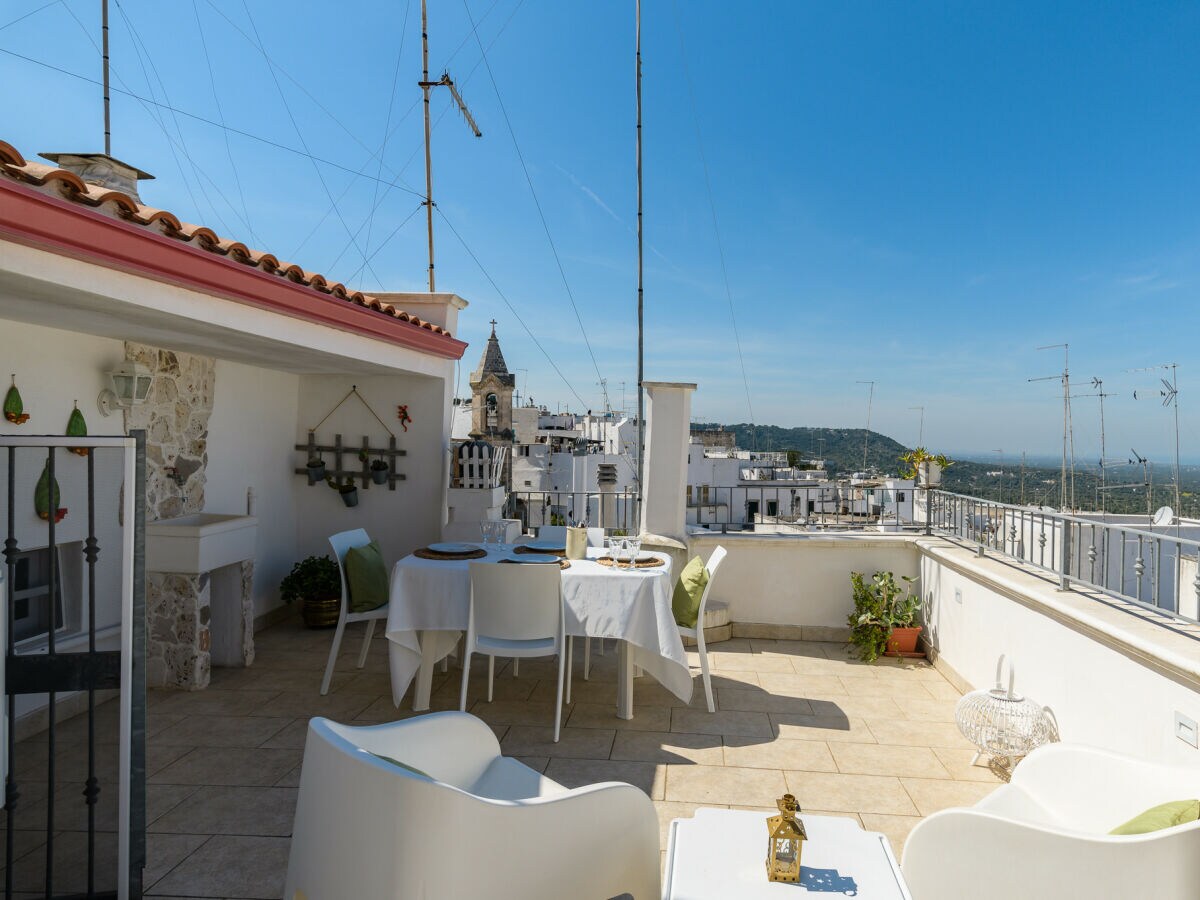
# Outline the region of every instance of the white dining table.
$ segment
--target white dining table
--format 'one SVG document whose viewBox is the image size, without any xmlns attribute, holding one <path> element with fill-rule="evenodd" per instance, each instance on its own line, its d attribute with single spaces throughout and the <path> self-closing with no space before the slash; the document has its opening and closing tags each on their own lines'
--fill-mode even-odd
<svg viewBox="0 0 1200 900">
<path fill-rule="evenodd" d="M 631 570 L 604 566 L 594 560 L 604 552 L 599 548 L 588 548 L 589 559 L 575 560 L 562 573 L 567 635 L 617 639 L 618 643 L 617 717 L 632 719 L 634 666 L 653 677 L 684 702 L 691 702 L 692 676 L 671 607 L 673 584 L 670 559 L 662 554 L 663 566 Z M 453 651 L 468 622 L 470 595 L 469 562 L 493 562 L 513 556 L 513 545 L 481 545 L 487 556 L 472 560 L 425 559 L 411 554 L 398 561 L 392 570 L 386 635 L 389 641 L 391 686 L 396 707 L 414 679 L 413 710 L 429 709 L 434 665 Z"/>
</svg>

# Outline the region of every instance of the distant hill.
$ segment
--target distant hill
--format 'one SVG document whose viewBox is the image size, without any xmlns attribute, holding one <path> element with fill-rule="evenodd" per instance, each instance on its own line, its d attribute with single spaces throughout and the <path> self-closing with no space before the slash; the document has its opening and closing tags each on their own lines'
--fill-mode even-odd
<svg viewBox="0 0 1200 900">
<path fill-rule="evenodd" d="M 739 448 L 778 451 L 794 450 L 806 458 L 826 459 L 832 472 L 843 474 L 864 470 L 864 443 L 867 454 L 866 467 L 893 474 L 897 472 L 899 465 L 898 458 L 908 450 L 897 441 L 877 432 L 853 428 L 828 428 L 761 426 L 740 423 L 723 427 L 728 431 L 733 431 Z"/>
</svg>

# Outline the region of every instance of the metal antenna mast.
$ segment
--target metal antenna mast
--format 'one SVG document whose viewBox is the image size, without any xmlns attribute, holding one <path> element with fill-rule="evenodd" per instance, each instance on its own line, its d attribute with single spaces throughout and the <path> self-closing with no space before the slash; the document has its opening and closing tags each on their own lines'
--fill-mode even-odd
<svg viewBox="0 0 1200 900">
<path fill-rule="evenodd" d="M 870 424 L 873 401 L 873 393 L 876 382 L 872 381 L 859 380 L 855 383 L 862 384 L 864 383 L 870 386 L 866 426 L 864 438 L 864 460 L 863 467 L 864 471 L 867 469 L 870 431 Z"/>
<path fill-rule="evenodd" d="M 914 407 L 910 407 L 909 410 L 919 410 L 920 412 L 919 436 L 917 446 L 919 447 L 923 447 L 923 425 L 925 406 L 916 406 Z"/>
<path fill-rule="evenodd" d="M 1004 449 L 998 449 L 991 451 L 999 454 L 1000 466 L 999 501 L 1003 505 L 1004 499 Z"/>
<path fill-rule="evenodd" d="M 1176 515 L 1182 518 L 1180 478 L 1180 443 L 1178 393 L 1177 378 L 1177 364 L 1172 363 L 1162 365 L 1130 370 L 1132 372 L 1143 372 L 1170 369 L 1172 378 L 1169 382 L 1166 378 L 1160 378 L 1162 387 L 1158 392 L 1164 407 L 1174 407 L 1175 442 L 1174 447 L 1174 487 L 1175 507 Z M 1133 399 L 1139 399 L 1135 389 Z"/>
<path fill-rule="evenodd" d="M 102 0 L 102 50 L 104 133 L 104 140 L 105 154 L 111 156 L 110 86 L 109 45 L 108 0 Z"/>
<path fill-rule="evenodd" d="M 431 294 L 435 291 L 433 214 L 434 204 L 432 197 L 431 126 L 430 109 L 430 93 L 433 88 L 439 86 L 447 87 L 471 130 L 477 138 L 483 136 L 448 73 L 444 72 L 439 80 L 430 82 L 428 59 L 429 53 L 427 27 L 427 0 L 422 0 L 421 7 L 422 53 L 422 79 L 419 83 L 423 93 L 424 121 L 424 139 L 426 182 L 426 192 L 424 204 L 427 209 L 428 261 L 428 283 Z"/>
<path fill-rule="evenodd" d="M 643 177 L 642 154 L 642 70 L 641 47 L 641 0 L 635 0 L 635 60 L 636 122 L 637 240 L 637 310 L 638 332 L 637 376 L 638 388 L 637 435 L 637 463 L 639 506 L 644 500 L 643 492 L 645 423 L 644 418 L 644 295 L 643 272 Z"/>
<path fill-rule="evenodd" d="M 1037 350 L 1064 349 L 1064 367 L 1062 373 L 1057 375 L 1026 379 L 1030 382 L 1060 380 L 1063 387 L 1063 442 L 1060 490 L 1060 511 L 1075 509 L 1073 429 L 1071 413 L 1071 400 L 1069 376 L 1069 343 L 1038 347 Z M 1070 450 L 1070 478 L 1068 491 L 1068 446 Z"/>
</svg>

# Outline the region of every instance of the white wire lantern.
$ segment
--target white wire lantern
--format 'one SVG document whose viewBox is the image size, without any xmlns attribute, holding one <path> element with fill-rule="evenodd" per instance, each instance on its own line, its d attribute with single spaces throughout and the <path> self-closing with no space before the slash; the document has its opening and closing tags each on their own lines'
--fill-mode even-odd
<svg viewBox="0 0 1200 900">
<path fill-rule="evenodd" d="M 1015 693 L 1013 669 L 1010 665 L 1007 689 L 1002 686 L 1003 655 L 997 665 L 995 688 L 971 692 L 962 697 L 956 706 L 956 722 L 960 731 L 977 749 L 972 765 L 984 754 L 1004 762 L 1005 768 L 1010 768 L 1014 759 L 1026 756 L 1035 748 L 1050 741 L 1054 733 L 1053 723 L 1046 710 L 1033 700 Z"/>
</svg>

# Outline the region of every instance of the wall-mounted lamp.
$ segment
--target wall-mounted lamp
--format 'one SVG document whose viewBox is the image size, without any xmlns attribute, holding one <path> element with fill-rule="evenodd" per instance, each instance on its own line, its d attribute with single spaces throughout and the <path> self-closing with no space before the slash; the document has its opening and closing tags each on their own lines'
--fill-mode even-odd
<svg viewBox="0 0 1200 900">
<path fill-rule="evenodd" d="M 127 408 L 144 403 L 149 393 L 153 372 L 147 367 L 137 362 L 124 362 L 108 374 L 112 387 L 104 389 L 97 398 L 97 403 L 100 413 L 104 416 L 110 415 L 114 408 Z"/>
</svg>

